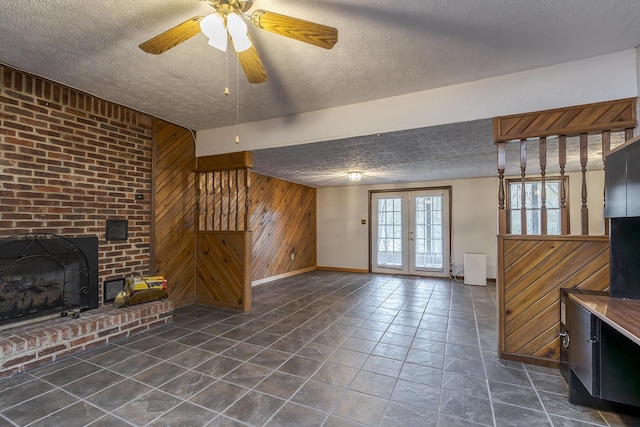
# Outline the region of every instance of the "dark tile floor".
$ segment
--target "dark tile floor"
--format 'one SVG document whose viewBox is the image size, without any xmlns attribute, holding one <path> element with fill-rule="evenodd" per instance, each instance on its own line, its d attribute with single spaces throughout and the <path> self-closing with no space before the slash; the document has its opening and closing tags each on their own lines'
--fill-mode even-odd
<svg viewBox="0 0 640 427">
<path fill-rule="evenodd" d="M 254 309 L 246 314 L 200 306 L 177 309 L 174 324 L 83 353 L 0 382 L 0 426 L 143 426 L 406 426 L 617 426 L 640 425 L 640 420 L 569 405 L 566 396 L 567 386 L 557 370 L 497 360 L 495 286 L 473 287 L 447 280 L 402 278 L 389 276 L 315 271 L 254 288 Z"/>
</svg>

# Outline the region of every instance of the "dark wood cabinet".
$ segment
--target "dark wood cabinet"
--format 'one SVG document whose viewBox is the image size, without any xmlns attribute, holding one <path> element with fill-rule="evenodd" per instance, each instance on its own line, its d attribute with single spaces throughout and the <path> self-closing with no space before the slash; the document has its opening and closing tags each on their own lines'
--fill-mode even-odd
<svg viewBox="0 0 640 427">
<path fill-rule="evenodd" d="M 560 369 L 569 386 L 569 401 L 573 404 L 580 405 L 629 414 L 636 416 L 640 414 L 640 350 L 640 343 L 624 335 L 604 317 L 597 316 L 577 301 L 581 299 L 585 291 L 561 289 L 561 358 L 567 362 Z M 610 298 L 604 294 L 596 297 L 603 301 Z M 577 294 L 576 298 L 569 296 Z"/>
<path fill-rule="evenodd" d="M 611 218 L 610 223 L 610 296 L 617 298 L 640 299 L 640 262 L 638 262 L 638 257 L 640 253 L 640 217 L 625 217 L 623 218 Z"/>
<path fill-rule="evenodd" d="M 626 159 L 626 174 L 627 178 L 626 183 L 626 190 L 627 194 L 626 199 L 626 203 L 627 207 L 626 212 L 626 217 L 636 217 L 640 216 L 640 143 L 636 142 L 626 147 L 627 154 Z"/>
<path fill-rule="evenodd" d="M 640 361 L 640 347 L 605 322 L 600 322 L 599 333 L 599 356 L 600 362 L 599 371 L 599 397 L 606 400 L 639 407 L 638 412 L 640 412 L 640 370 L 637 365 Z"/>
<path fill-rule="evenodd" d="M 633 217 L 640 216 L 640 140 L 624 146 L 610 153 L 606 158 L 605 185 L 605 196 L 606 200 L 605 209 L 605 217 L 610 218 Z"/>
<path fill-rule="evenodd" d="M 567 311 L 569 324 L 569 332 L 570 342 L 572 346 L 569 360 L 571 369 L 581 382 L 590 395 L 597 396 L 599 384 L 598 382 L 597 357 L 597 325 L 596 318 L 584 308 L 578 304 L 570 304 Z"/>
<path fill-rule="evenodd" d="M 605 175 L 605 193 L 606 197 L 605 210 L 605 217 L 610 218 L 626 217 L 627 201 L 627 187 L 626 160 L 627 158 L 626 151 L 621 150 L 612 153 L 607 156 L 607 160 Z"/>
</svg>

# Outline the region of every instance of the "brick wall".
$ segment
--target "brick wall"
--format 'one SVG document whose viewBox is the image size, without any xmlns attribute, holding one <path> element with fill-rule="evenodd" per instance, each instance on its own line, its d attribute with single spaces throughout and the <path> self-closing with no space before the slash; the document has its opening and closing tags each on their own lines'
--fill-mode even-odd
<svg viewBox="0 0 640 427">
<path fill-rule="evenodd" d="M 0 238 L 26 232 L 45 232 L 68 236 L 97 235 L 99 240 L 99 284 L 105 280 L 148 271 L 150 256 L 150 222 L 152 142 L 152 117 L 46 80 L 0 65 Z M 129 235 L 127 241 L 109 242 L 105 240 L 106 219 L 128 219 Z M 135 200 L 137 194 L 143 195 L 144 200 Z"/>
</svg>

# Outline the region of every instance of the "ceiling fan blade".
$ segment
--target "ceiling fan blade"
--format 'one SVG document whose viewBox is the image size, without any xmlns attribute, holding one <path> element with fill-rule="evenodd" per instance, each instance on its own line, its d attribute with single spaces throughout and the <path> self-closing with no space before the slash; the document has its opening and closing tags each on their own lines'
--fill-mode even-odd
<svg viewBox="0 0 640 427">
<path fill-rule="evenodd" d="M 152 38 L 139 45 L 140 49 L 147 53 L 158 55 L 163 53 L 194 36 L 200 32 L 200 21 L 204 18 L 201 16 L 195 16 Z"/>
<path fill-rule="evenodd" d="M 254 46 L 252 45 L 251 47 L 241 52 L 237 53 L 238 59 L 244 71 L 248 81 L 253 84 L 263 83 L 267 80 L 267 76 L 266 72 Z"/>
<path fill-rule="evenodd" d="M 338 29 L 323 25 L 300 19 L 262 10 L 256 10 L 252 15 L 252 21 L 257 27 L 277 34 L 327 49 L 331 49 L 338 41 Z"/>
</svg>

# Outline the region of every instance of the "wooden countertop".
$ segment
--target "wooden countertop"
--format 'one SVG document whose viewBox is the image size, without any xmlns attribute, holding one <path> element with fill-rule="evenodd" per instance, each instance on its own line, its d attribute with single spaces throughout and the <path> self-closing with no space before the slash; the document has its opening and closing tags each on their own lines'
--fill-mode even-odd
<svg viewBox="0 0 640 427">
<path fill-rule="evenodd" d="M 640 345 L 640 300 L 631 300 L 616 298 L 612 298 L 608 296 L 597 295 L 569 294 L 570 297 L 593 314 L 608 324 L 638 345 Z"/>
</svg>

